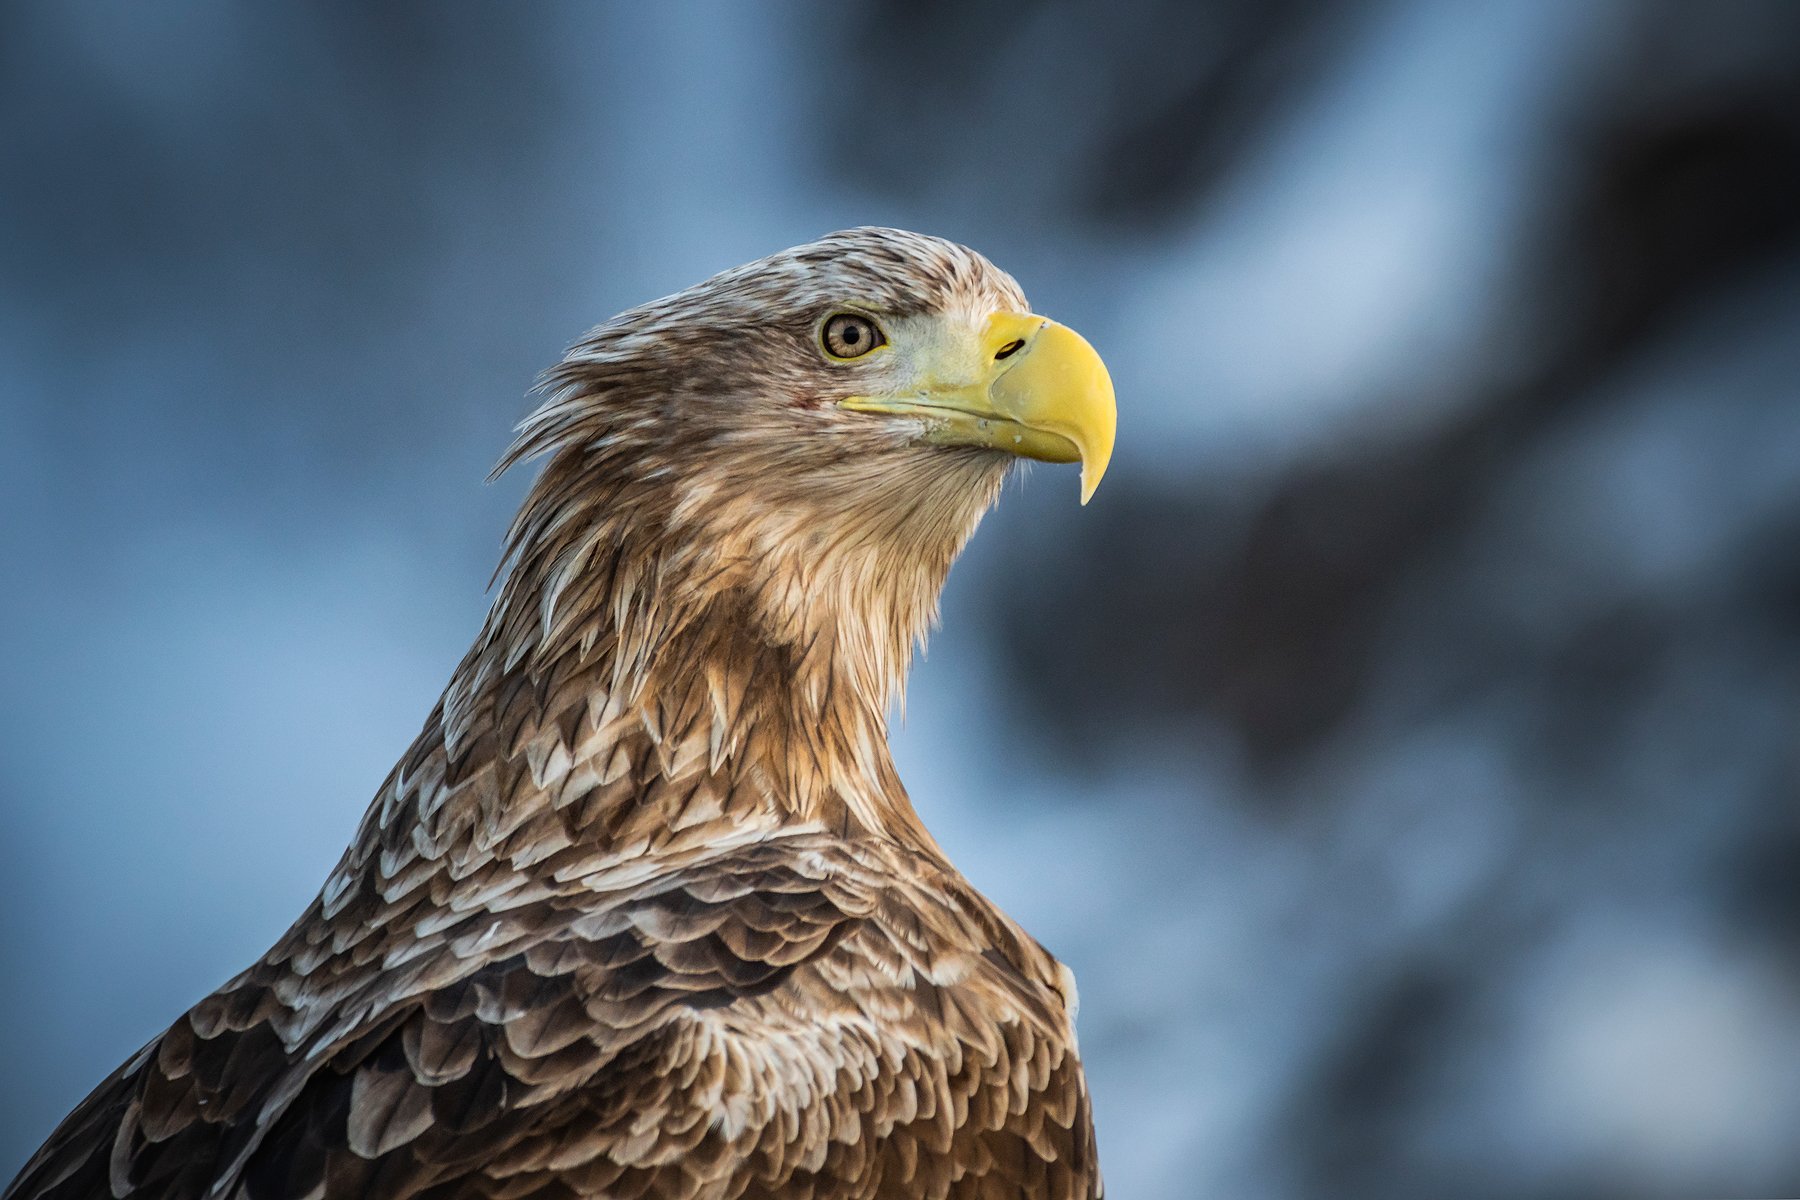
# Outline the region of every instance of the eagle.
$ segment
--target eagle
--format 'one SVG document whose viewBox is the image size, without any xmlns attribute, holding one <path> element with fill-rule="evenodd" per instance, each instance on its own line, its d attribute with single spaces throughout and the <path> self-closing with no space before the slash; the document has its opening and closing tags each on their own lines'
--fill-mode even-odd
<svg viewBox="0 0 1800 1200">
<path fill-rule="evenodd" d="M 902 230 L 859 227 L 750 263 L 619 315 L 585 335 L 541 381 L 542 398 L 497 468 L 543 461 L 507 537 L 491 611 L 419 735 L 385 780 L 317 897 L 274 947 L 125 1062 L 66 1118 L 4 1193 L 9 1198 L 430 1198 L 677 1200 L 1092 1200 L 1102 1194 L 1070 972 L 960 875 L 917 817 L 889 754 L 888 723 L 953 561 L 1020 458 L 1079 463 L 1084 504 L 1108 466 L 1117 418 L 1108 371 L 1085 339 L 1032 312 L 1015 280 L 968 247 Z"/>
</svg>

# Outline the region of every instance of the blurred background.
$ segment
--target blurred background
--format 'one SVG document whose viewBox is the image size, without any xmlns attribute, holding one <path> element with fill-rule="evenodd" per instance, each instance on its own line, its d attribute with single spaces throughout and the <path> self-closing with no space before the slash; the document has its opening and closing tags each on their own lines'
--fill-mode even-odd
<svg viewBox="0 0 1800 1200">
<path fill-rule="evenodd" d="M 1112 365 L 1121 400 L 1121 443 L 1105 488 L 1082 511 L 1071 472 L 1042 467 L 1004 500 L 958 568 L 897 749 L 921 810 L 970 877 L 1075 968 L 1108 1187 L 1123 1200 L 1800 1195 L 1800 94 L 1800 7 L 1785 0 L 1187 0 L 827 5 L 109 4 L 48 0 L 0 7 L 0 934 L 0 1178 L 9 1175 L 91 1085 L 195 1000 L 259 955 L 313 894 L 478 626 L 502 531 L 527 479 L 482 486 L 537 373 L 590 324 L 725 267 L 849 224 L 901 224 L 971 243 L 1020 278 L 1037 307 L 1085 331 Z"/>
</svg>

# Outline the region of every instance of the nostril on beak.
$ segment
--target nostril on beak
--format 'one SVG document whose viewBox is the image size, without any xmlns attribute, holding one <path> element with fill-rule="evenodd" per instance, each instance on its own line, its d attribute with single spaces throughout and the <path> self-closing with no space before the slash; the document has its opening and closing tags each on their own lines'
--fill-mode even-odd
<svg viewBox="0 0 1800 1200">
<path fill-rule="evenodd" d="M 994 356 L 995 361 L 1003 360 L 1011 356 L 1024 346 L 1023 339 L 1014 339 L 999 349 Z"/>
</svg>

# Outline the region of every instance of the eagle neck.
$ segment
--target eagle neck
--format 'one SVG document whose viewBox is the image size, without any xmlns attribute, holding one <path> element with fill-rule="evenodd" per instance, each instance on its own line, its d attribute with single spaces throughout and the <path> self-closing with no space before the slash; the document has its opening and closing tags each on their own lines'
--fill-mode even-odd
<svg viewBox="0 0 1800 1200">
<path fill-rule="evenodd" d="M 888 712 L 901 698 L 911 656 L 931 625 L 949 568 L 1002 484 L 1005 456 L 895 447 L 883 452 L 883 469 L 856 471 L 853 486 L 823 485 L 774 464 L 745 476 L 743 449 L 702 469 L 674 471 L 637 426 L 587 424 L 596 408 L 572 399 L 545 407 L 507 461 L 541 451 L 548 457 L 512 528 L 498 593 L 481 636 L 452 679 L 436 717 L 400 771 L 401 780 L 442 781 L 446 795 L 474 797 L 448 805 L 424 793 L 399 808 L 416 809 L 425 846 L 502 847 L 517 842 L 538 862 L 565 844 L 605 854 L 651 853 L 803 826 L 894 841 L 942 857 L 902 787 L 888 747 Z"/>
<path fill-rule="evenodd" d="M 495 756 L 501 795 L 486 826 L 516 828 L 535 808 L 555 813 L 569 838 L 619 849 L 687 845 L 695 839 L 810 826 L 889 840 L 942 857 L 906 795 L 888 749 L 888 709 L 901 692 L 913 642 L 924 635 L 953 552 L 898 574 L 862 553 L 840 555 L 804 537 L 787 542 L 684 526 L 657 497 L 639 495 L 634 503 L 591 506 L 587 521 L 540 516 L 531 549 L 514 563 L 482 635 L 447 690 L 440 712 L 441 738 L 454 775 L 481 769 L 470 757 Z M 571 494 L 551 480 L 536 491 Z M 474 841 L 493 841 L 495 834 L 470 831 Z"/>
</svg>

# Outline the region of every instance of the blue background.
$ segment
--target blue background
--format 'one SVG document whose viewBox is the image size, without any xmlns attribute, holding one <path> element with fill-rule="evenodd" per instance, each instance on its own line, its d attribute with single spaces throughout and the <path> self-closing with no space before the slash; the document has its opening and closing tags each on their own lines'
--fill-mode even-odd
<svg viewBox="0 0 1800 1200">
<path fill-rule="evenodd" d="M 45 1 L 0 9 L 0 563 L 0 1176 L 116 1063 L 267 946 L 311 897 L 478 625 L 501 534 L 526 479 L 481 486 L 537 373 L 583 330 L 621 308 L 838 226 L 895 223 L 969 242 L 1019 277 L 1037 308 L 1082 329 L 1112 364 L 1121 403 L 1120 445 L 1105 488 L 1079 510 L 1071 471 L 1042 468 L 1011 490 L 959 566 L 896 747 L 921 811 L 966 873 L 1075 968 L 1109 1189 L 1127 1199 L 1795 1195 L 1800 1183 L 1800 109 L 1800 7 L 1759 1 L 1147 0 L 1136 4 L 150 5 Z"/>
</svg>

